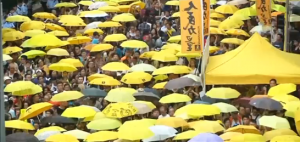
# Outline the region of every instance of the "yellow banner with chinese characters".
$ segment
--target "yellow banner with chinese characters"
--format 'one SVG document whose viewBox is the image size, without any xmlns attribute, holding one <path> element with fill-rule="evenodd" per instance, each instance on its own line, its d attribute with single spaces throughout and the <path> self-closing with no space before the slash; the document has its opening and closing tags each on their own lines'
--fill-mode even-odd
<svg viewBox="0 0 300 142">
<path fill-rule="evenodd" d="M 203 27 L 202 10 L 203 9 L 202 5 L 202 1 L 198 0 L 180 0 L 180 10 L 181 40 L 181 47 L 182 45 L 181 52 L 184 53 L 199 53 L 199 55 L 202 51 L 203 45 L 203 37 L 204 31 Z"/>
<path fill-rule="evenodd" d="M 271 26 L 271 0 L 256 0 L 256 6 L 258 17 L 261 23 L 265 26 Z"/>
<path fill-rule="evenodd" d="M 210 0 L 203 0 L 203 11 L 204 27 L 204 34 L 205 36 L 209 36 L 209 32 L 210 22 L 209 23 L 210 19 Z M 206 42 L 206 38 L 204 37 L 205 42 Z"/>
</svg>

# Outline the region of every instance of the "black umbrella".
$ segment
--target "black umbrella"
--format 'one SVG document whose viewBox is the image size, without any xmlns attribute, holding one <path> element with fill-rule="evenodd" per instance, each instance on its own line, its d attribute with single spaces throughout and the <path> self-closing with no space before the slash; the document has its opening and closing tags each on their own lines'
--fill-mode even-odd
<svg viewBox="0 0 300 142">
<path fill-rule="evenodd" d="M 171 79 L 173 80 L 168 81 L 166 85 L 165 84 L 165 88 L 169 90 L 176 89 L 180 89 L 188 86 L 192 86 L 196 85 L 196 81 L 190 78 L 182 77 L 184 78 Z"/>
<path fill-rule="evenodd" d="M 39 142 L 39 141 L 35 136 L 28 133 L 13 133 L 15 134 L 11 134 L 7 136 L 6 137 L 6 142 Z"/>
<path fill-rule="evenodd" d="M 249 103 L 251 105 L 257 108 L 268 110 L 282 110 L 283 108 L 282 104 L 281 103 L 270 98 L 258 98 L 256 99 L 251 99 Z"/>
<path fill-rule="evenodd" d="M 86 89 L 85 89 L 81 92 L 85 95 L 83 96 L 90 97 L 106 97 L 107 94 L 108 93 L 100 89 L 96 88 L 88 88 Z"/>
<path fill-rule="evenodd" d="M 52 116 L 50 117 L 45 117 L 41 119 L 41 123 L 43 124 L 52 123 L 67 124 L 74 124 L 77 122 L 72 119 L 66 117 L 60 116 Z"/>
</svg>

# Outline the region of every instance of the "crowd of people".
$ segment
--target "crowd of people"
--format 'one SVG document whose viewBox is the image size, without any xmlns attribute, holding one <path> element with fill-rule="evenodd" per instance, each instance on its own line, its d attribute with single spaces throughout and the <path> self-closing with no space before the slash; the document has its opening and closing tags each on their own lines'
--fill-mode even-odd
<svg viewBox="0 0 300 142">
<path fill-rule="evenodd" d="M 48 142 L 72 142 L 71 140 L 63 141 L 46 140 L 56 134 L 50 133 L 41 136 L 42 130 L 57 125 L 65 131 L 79 130 L 92 134 L 105 130 L 114 132 L 121 131 L 118 127 L 122 128 L 128 121 L 150 119 L 157 120 L 157 124 L 176 128 L 176 134 L 164 138 L 150 141 L 162 141 L 189 140 L 193 142 L 194 135 L 184 139 L 178 138 L 180 133 L 188 132 L 179 124 L 179 120 L 174 120 L 174 124 L 169 125 L 162 119 L 177 118 L 189 124 L 189 128 L 194 128 L 191 122 L 206 121 L 214 122 L 211 130 L 203 127 L 195 128 L 195 133 L 214 133 L 214 137 L 220 136 L 225 141 L 230 140 L 229 136 L 225 138 L 224 134 L 231 132 L 236 132 L 232 138 L 249 134 L 256 134 L 248 137 L 259 137 L 257 141 L 269 141 L 281 135 L 298 136 L 297 128 L 296 111 L 300 105 L 295 84 L 293 89 L 285 92 L 295 103 L 294 115 L 286 116 L 287 109 L 284 103 L 274 99 L 272 103 L 279 103 L 280 108 L 272 109 L 259 107 L 249 103 L 252 95 L 262 95 L 258 99 L 272 100 L 268 94 L 269 90 L 278 85 L 276 79 L 270 80 L 270 84 L 254 86 L 228 86 L 236 89 L 240 94 L 235 97 L 227 99 L 214 98 L 202 92 L 200 73 L 201 54 L 181 54 L 180 43 L 180 17 L 175 15 L 179 10 L 179 6 L 167 4 L 167 1 L 159 0 L 145 0 L 144 2 L 131 0 L 118 0 L 110 2 L 102 2 L 95 9 L 90 6 L 97 2 L 92 1 L 85 2 L 68 1 L 65 6 L 56 6 L 66 1 L 54 0 L 30 0 L 26 1 L 18 1 L 17 5 L 5 13 L 2 26 L 3 40 L 3 50 L 9 59 L 5 59 L 3 69 L 5 74 L 4 79 L 5 89 L 12 90 L 11 85 L 24 82 L 23 86 L 15 86 L 18 91 L 5 91 L 5 112 L 7 142 L 11 142 L 21 138 L 25 142 L 34 142 L 33 135 L 39 139 Z M 216 48 L 210 50 L 210 56 L 217 56 L 236 49 L 245 41 L 251 37 L 251 30 L 257 26 L 262 26 L 256 16 L 251 16 L 243 20 L 243 24 L 233 28 L 243 32 L 227 33 L 221 28 L 217 28 L 221 21 L 234 14 L 212 11 L 220 5 L 213 5 L 211 13 L 216 13 L 211 18 L 217 25 L 212 24 L 211 29 L 220 30 L 219 34 L 211 32 L 209 45 Z M 121 122 L 123 126 L 107 129 L 91 129 L 90 122 L 112 117 L 108 110 L 113 104 L 124 103 L 142 103 L 137 101 L 142 101 L 149 106 L 155 106 L 151 110 L 141 114 L 135 114 L 143 110 L 138 110 L 125 117 L 114 117 L 113 119 Z M 214 106 L 210 104 L 222 102 L 233 107 L 235 111 L 225 112 L 219 107 L 217 113 L 204 116 L 190 116 L 204 110 L 197 110 L 178 115 L 183 108 L 193 104 Z M 276 15 L 273 19 L 272 31 L 256 31 L 276 48 L 284 50 L 284 42 L 283 29 L 276 29 Z M 34 46 L 34 42 L 28 42 L 29 47 L 24 44 L 35 37 L 50 33 L 63 43 L 68 42 L 58 47 L 44 46 Z M 87 105 L 94 109 L 95 113 L 91 120 L 85 121 L 86 117 L 67 117 L 65 113 L 68 109 Z M 267 126 L 259 121 L 265 116 L 271 116 L 285 118 L 289 125 L 278 128 Z M 127 89 L 135 90 L 129 94 L 136 97 L 131 101 L 124 101 L 122 96 L 120 99 L 107 99 L 117 88 L 122 88 L 119 95 L 126 95 Z M 94 11 L 102 7 L 117 8 L 116 12 L 111 12 L 112 9 L 107 9 L 105 16 L 80 16 L 83 12 Z M 84 95 L 76 99 L 58 101 L 53 98 L 67 92 L 80 92 Z M 169 88 L 164 85 L 174 80 L 186 77 L 193 81 L 194 85 L 188 85 L 184 82 L 177 82 L 175 86 L 183 86 L 179 88 Z M 30 113 L 34 105 L 49 102 L 51 107 L 35 115 Z M 8 122 L 20 123 L 18 119 L 24 120 L 34 126 L 34 130 L 20 127 L 8 126 Z M 128 13 L 136 20 L 126 21 L 114 21 L 114 17 L 121 13 Z M 58 116 L 78 123 L 65 123 L 46 121 L 47 118 L 52 118 Z M 32 94 L 28 93 L 28 89 L 24 92 L 29 81 L 42 89 Z M 123 46 L 122 43 L 132 40 L 145 43 L 146 47 L 136 47 L 140 45 L 132 45 Z M 292 50 L 296 53 L 300 53 L 300 42 L 294 39 L 291 44 Z M 247 1 L 248 2 L 236 5 L 237 9 L 249 8 L 255 2 Z M 102 23 L 111 21 L 118 22 L 118 26 L 97 27 Z M 243 41 L 239 43 L 223 43 L 225 38 L 235 38 Z M 18 21 L 8 20 L 14 16 L 22 16 L 31 20 Z M 165 102 L 165 98 L 171 94 L 179 97 L 171 99 L 177 101 Z M 150 93 L 155 96 L 137 97 L 134 93 Z M 38 26 L 30 26 L 32 21 L 45 23 L 42 27 Z M 109 141 L 126 138 L 119 135 L 110 139 L 96 141 Z M 217 142 L 221 140 L 208 138 L 204 140 L 196 140 L 206 142 Z M 88 89 L 96 89 L 96 96 L 89 96 Z M 127 139 L 132 141 L 139 141 L 150 137 L 141 135 L 139 139 Z M 67 24 L 77 22 L 85 25 L 67 26 Z M 93 49 L 104 44 L 110 48 Z M 48 53 L 53 49 L 62 49 L 54 54 Z M 277 135 L 269 137 L 263 134 L 271 134 L 275 130 Z M 131 73 L 136 73 L 141 76 L 126 77 Z M 127 68 L 119 70 L 108 69 L 109 64 L 112 68 Z M 119 35 L 111 40 L 106 39 L 112 35 Z M 127 83 L 141 79 L 141 83 Z M 63 65 L 58 68 L 50 67 L 53 65 Z M 66 51 L 67 55 L 60 55 L 61 51 Z M 69 71 L 63 67 L 68 67 L 75 70 Z M 130 8 L 121 8 L 122 4 L 128 6 Z M 214 86 L 207 86 L 206 90 L 210 90 Z M 187 100 L 183 99 L 181 95 L 188 96 Z M 97 83 L 96 79 L 106 78 Z M 30 31 L 38 33 L 30 36 Z M 119 40 L 120 34 L 126 38 Z M 64 35 L 54 34 L 63 31 Z M 81 141 L 86 140 L 72 135 Z M 277 6 L 285 4 L 276 2 Z M 159 70 L 165 73 L 154 73 Z M 75 37 L 86 39 L 81 41 Z M 213 129 L 218 123 L 217 130 Z M 102 117 L 95 117 L 101 113 Z M 22 31 L 21 35 L 16 31 Z M 255 141 L 254 138 L 247 141 Z M 281 132 L 282 128 L 286 133 Z M 88 112 L 78 112 L 83 114 Z M 65 17 L 65 21 L 61 22 Z M 112 67 L 116 63 L 120 63 Z M 246 97 L 247 101 L 243 101 Z"/>
</svg>

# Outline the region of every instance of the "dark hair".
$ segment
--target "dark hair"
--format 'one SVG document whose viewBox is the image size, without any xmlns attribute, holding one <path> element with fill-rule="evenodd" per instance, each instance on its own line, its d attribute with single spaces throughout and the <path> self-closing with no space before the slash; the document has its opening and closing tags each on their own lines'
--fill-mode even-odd
<svg viewBox="0 0 300 142">
<path fill-rule="evenodd" d="M 246 118 L 250 119 L 250 115 L 245 115 L 241 118 Z"/>
<path fill-rule="evenodd" d="M 59 82 L 58 80 L 57 85 L 59 84 L 63 84 L 60 80 Z"/>
<path fill-rule="evenodd" d="M 274 81 L 277 85 L 277 80 L 275 79 L 271 79 L 270 82 Z"/>
</svg>

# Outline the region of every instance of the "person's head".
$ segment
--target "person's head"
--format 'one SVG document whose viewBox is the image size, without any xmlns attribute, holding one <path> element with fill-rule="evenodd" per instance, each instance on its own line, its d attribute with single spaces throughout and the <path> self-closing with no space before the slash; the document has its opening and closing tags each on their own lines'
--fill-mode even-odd
<svg viewBox="0 0 300 142">
<path fill-rule="evenodd" d="M 84 80 L 83 76 L 79 76 L 78 79 L 78 84 L 83 84 Z"/>
<path fill-rule="evenodd" d="M 57 88 L 59 92 L 62 92 L 64 89 L 63 83 L 61 82 L 57 82 Z"/>
<path fill-rule="evenodd" d="M 45 95 L 43 99 L 43 102 L 49 102 L 50 100 L 50 96 L 49 95 Z"/>
<path fill-rule="evenodd" d="M 232 112 L 231 115 L 233 119 L 238 119 L 238 112 Z"/>
<path fill-rule="evenodd" d="M 250 107 L 246 107 L 245 109 L 245 113 L 248 115 L 252 114 L 251 113 L 251 108 Z"/>
<path fill-rule="evenodd" d="M 271 79 L 270 82 L 270 87 L 273 87 L 277 85 L 277 80 L 275 79 Z"/>
<path fill-rule="evenodd" d="M 113 53 L 112 56 L 112 60 L 115 61 L 119 61 L 120 59 L 118 55 L 119 54 Z"/>
<path fill-rule="evenodd" d="M 250 125 L 250 121 L 251 119 L 249 115 L 244 115 L 243 118 L 243 125 Z"/>
<path fill-rule="evenodd" d="M 50 110 L 46 111 L 46 117 L 50 117 L 53 116 L 54 112 L 51 108 Z"/>
<path fill-rule="evenodd" d="M 87 51 L 86 50 L 82 50 L 81 55 L 84 59 L 87 57 Z"/>
<path fill-rule="evenodd" d="M 281 42 L 283 41 L 283 35 L 281 34 L 277 34 L 276 39 L 276 41 Z"/>
<path fill-rule="evenodd" d="M 166 27 L 169 31 L 172 27 L 171 26 L 171 23 L 167 22 L 166 25 Z"/>
<path fill-rule="evenodd" d="M 23 101 L 23 109 L 27 109 L 29 107 L 29 103 L 25 101 L 24 103 Z"/>
<path fill-rule="evenodd" d="M 33 98 L 32 102 L 33 100 L 33 103 L 39 103 L 40 99 L 39 95 L 34 95 Z"/>
<path fill-rule="evenodd" d="M 42 76 L 43 76 L 43 74 L 42 70 L 38 69 L 37 71 L 36 69 L 36 75 L 37 77 Z"/>
<path fill-rule="evenodd" d="M 71 87 L 67 82 L 64 86 L 64 90 L 66 91 L 70 91 L 71 89 Z"/>
<path fill-rule="evenodd" d="M 246 107 L 240 106 L 239 109 L 239 114 L 242 116 L 246 115 L 245 108 Z"/>
<path fill-rule="evenodd" d="M 81 55 L 81 51 L 79 46 L 75 46 L 75 54 L 77 55 Z"/>
<path fill-rule="evenodd" d="M 229 118 L 225 118 L 223 121 L 224 125 L 225 128 L 229 128 L 230 126 L 230 122 Z"/>
<path fill-rule="evenodd" d="M 4 84 L 7 85 L 11 83 L 12 81 L 12 80 L 9 76 L 5 76 L 4 79 Z"/>
<path fill-rule="evenodd" d="M 151 118 L 156 119 L 157 119 L 160 114 L 158 109 L 153 109 L 151 114 Z"/>
<path fill-rule="evenodd" d="M 195 68 L 197 66 L 196 63 L 196 59 L 195 58 L 191 58 L 189 63 L 189 67 Z"/>
<path fill-rule="evenodd" d="M 163 105 L 162 105 L 159 110 L 161 115 L 165 115 L 169 112 L 167 112 L 167 107 Z"/>
<path fill-rule="evenodd" d="M 173 107 L 170 107 L 169 110 L 169 114 L 171 117 L 174 116 L 175 110 Z"/>
<path fill-rule="evenodd" d="M 38 82 L 42 84 L 43 82 L 44 84 L 44 77 L 40 76 L 38 76 Z"/>
<path fill-rule="evenodd" d="M 259 115 L 259 112 L 257 108 L 253 107 L 252 110 L 252 114 L 256 116 Z"/>
<path fill-rule="evenodd" d="M 86 72 L 85 69 L 82 69 L 80 72 L 81 77 L 82 76 L 86 76 Z"/>
</svg>

